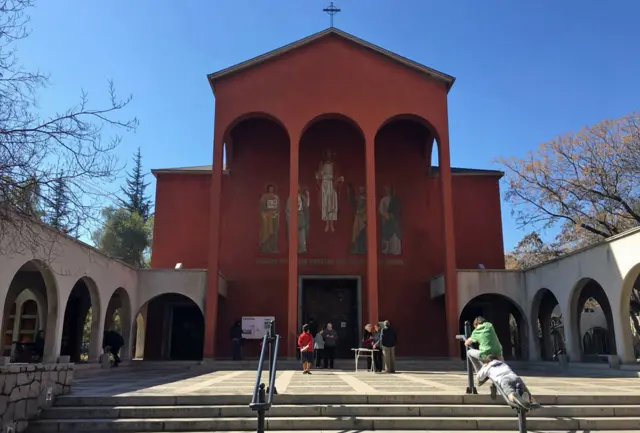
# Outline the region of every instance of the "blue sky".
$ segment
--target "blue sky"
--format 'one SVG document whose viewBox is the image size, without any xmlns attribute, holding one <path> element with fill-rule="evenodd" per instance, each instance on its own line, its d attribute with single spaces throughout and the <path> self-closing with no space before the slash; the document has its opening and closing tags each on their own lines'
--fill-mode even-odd
<svg viewBox="0 0 640 433">
<path fill-rule="evenodd" d="M 520 156 L 556 135 L 640 109 L 640 58 L 638 54 L 640 1 L 550 0 L 525 1 L 505 0 L 467 1 L 397 0 L 347 0 L 335 2 L 343 10 L 336 18 L 335 27 L 458 78 L 449 99 L 452 165 L 477 168 L 500 168 L 492 161 L 499 156 Z M 96 104 L 105 102 L 107 79 L 114 79 L 119 93 L 135 95 L 129 112 L 140 119 L 139 131 L 126 137 L 118 152 L 122 160 L 128 162 L 138 146 L 142 149 L 145 169 L 207 164 L 211 162 L 214 101 L 205 75 L 327 28 L 330 19 L 321 11 L 330 2 L 323 0 L 181 0 L 94 1 L 82 0 L 39 0 L 31 13 L 32 35 L 20 44 L 20 57 L 26 67 L 51 73 L 51 86 L 40 94 L 39 105 L 44 115 L 77 103 L 81 87 L 89 92 Z M 510 250 L 528 230 L 518 230 L 511 216 L 509 205 L 503 204 L 504 244 Z"/>
</svg>

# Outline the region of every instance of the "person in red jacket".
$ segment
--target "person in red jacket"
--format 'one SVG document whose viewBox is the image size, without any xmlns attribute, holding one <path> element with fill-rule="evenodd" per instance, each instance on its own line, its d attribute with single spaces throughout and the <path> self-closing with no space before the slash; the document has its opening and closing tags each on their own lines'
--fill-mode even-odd
<svg viewBox="0 0 640 433">
<path fill-rule="evenodd" d="M 301 359 L 303 371 L 303 374 L 311 374 L 310 369 L 313 359 L 313 337 L 310 333 L 309 325 L 305 324 L 302 328 L 302 332 L 298 338 L 298 346 L 300 349 Z"/>
</svg>

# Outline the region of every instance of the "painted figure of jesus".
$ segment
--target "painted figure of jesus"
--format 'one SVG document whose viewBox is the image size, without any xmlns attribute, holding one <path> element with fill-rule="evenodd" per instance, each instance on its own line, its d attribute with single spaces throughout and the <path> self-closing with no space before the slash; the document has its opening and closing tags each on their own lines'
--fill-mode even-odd
<svg viewBox="0 0 640 433">
<path fill-rule="evenodd" d="M 337 188 L 345 179 L 341 176 L 335 179 L 335 166 L 331 150 L 327 150 L 322 161 L 320 162 L 319 167 L 316 173 L 316 178 L 319 183 L 320 191 L 321 218 L 325 223 L 325 232 L 335 232 L 334 221 L 337 221 L 338 213 L 338 195 Z"/>
</svg>

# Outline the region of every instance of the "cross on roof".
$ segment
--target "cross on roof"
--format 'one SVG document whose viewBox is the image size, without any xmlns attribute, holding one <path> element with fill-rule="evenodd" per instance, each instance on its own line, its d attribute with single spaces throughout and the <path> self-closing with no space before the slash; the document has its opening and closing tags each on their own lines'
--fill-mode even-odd
<svg viewBox="0 0 640 433">
<path fill-rule="evenodd" d="M 340 8 L 335 7 L 333 2 L 330 2 L 330 5 L 326 8 L 323 9 L 323 11 L 330 15 L 330 26 L 334 28 L 334 17 L 337 13 L 342 12 Z"/>
</svg>

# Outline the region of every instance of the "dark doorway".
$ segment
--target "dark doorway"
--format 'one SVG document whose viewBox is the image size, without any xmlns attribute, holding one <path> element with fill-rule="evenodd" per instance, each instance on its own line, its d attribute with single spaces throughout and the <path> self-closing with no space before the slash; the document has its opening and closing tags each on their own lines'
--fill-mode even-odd
<svg viewBox="0 0 640 433">
<path fill-rule="evenodd" d="M 204 337 L 204 317 L 200 309 L 194 301 L 184 295 L 173 293 L 166 293 L 152 299 L 139 310 L 143 315 L 141 323 L 144 327 L 144 332 L 139 331 L 135 338 L 141 338 L 144 348 L 139 351 L 145 360 L 202 360 Z"/>
<path fill-rule="evenodd" d="M 506 360 L 515 359 L 526 359 L 523 349 L 523 342 L 527 341 L 526 329 L 526 325 L 524 317 L 520 310 L 512 300 L 504 296 L 496 294 L 482 294 L 469 301 L 461 313 L 459 320 L 460 333 L 464 333 L 464 323 L 467 321 L 473 322 L 476 317 L 481 316 L 492 323 L 503 348 L 503 354 Z M 461 357 L 465 357 L 465 351 L 461 350 Z"/>
<path fill-rule="evenodd" d="M 88 362 L 90 340 L 92 328 L 92 314 L 89 314 L 92 308 L 91 297 L 87 284 L 81 278 L 73 287 L 66 304 L 63 322 L 63 327 L 60 356 L 69 356 L 72 363 Z"/>
<path fill-rule="evenodd" d="M 358 315 L 358 278 L 307 278 L 303 277 L 301 294 L 302 316 L 302 323 L 313 323 L 315 328 L 323 327 L 330 322 L 338 333 L 338 345 L 336 356 L 340 358 L 348 358 L 352 357 L 351 349 L 359 346 L 360 325 Z"/>
<path fill-rule="evenodd" d="M 175 305 L 172 310 L 171 345 L 170 358 L 174 360 L 201 360 L 203 355 L 204 323 L 204 319 L 198 306 L 194 305 Z"/>
</svg>

